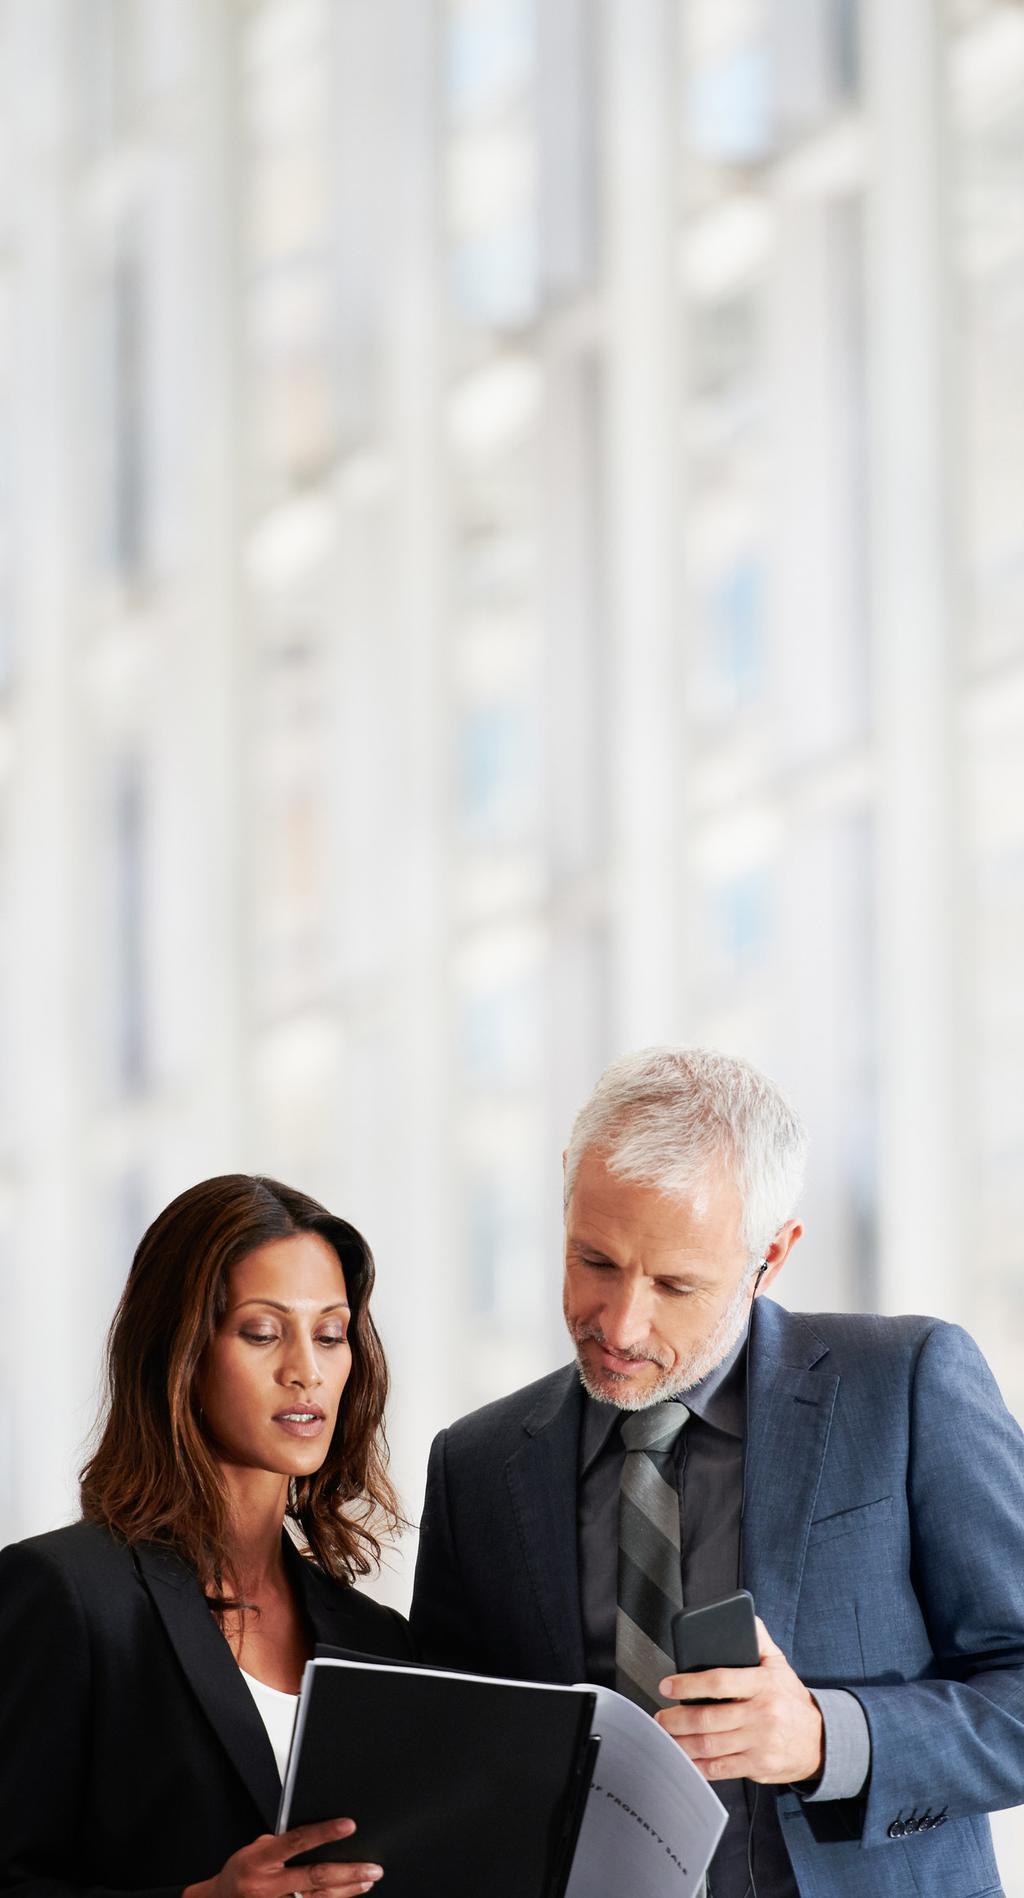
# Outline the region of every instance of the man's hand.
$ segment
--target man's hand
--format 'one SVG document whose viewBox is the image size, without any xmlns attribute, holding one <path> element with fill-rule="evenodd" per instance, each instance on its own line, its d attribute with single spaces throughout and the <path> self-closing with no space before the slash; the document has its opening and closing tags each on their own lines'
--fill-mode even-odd
<svg viewBox="0 0 1024 1898">
<path fill-rule="evenodd" d="M 818 1706 L 758 1618 L 756 1622 L 760 1655 L 759 1667 L 713 1670 L 669 1676 L 659 1684 L 662 1695 L 685 1702 L 711 1697 L 718 1705 L 680 1705 L 659 1711 L 654 1718 L 678 1743 L 706 1778 L 713 1781 L 745 1777 L 764 1784 L 795 1783 L 819 1777 L 824 1763 L 824 1725 Z"/>
</svg>

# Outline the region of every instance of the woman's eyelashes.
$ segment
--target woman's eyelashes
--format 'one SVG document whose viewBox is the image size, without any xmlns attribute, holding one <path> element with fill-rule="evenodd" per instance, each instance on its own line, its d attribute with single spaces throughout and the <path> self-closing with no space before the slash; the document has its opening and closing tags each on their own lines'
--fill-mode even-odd
<svg viewBox="0 0 1024 1898">
<path fill-rule="evenodd" d="M 281 1334 L 272 1332 L 243 1329 L 239 1335 L 248 1342 L 258 1345 L 273 1345 L 282 1341 Z M 346 1344 L 347 1337 L 344 1331 L 315 1334 L 314 1342 L 323 1346 L 332 1347 Z"/>
</svg>

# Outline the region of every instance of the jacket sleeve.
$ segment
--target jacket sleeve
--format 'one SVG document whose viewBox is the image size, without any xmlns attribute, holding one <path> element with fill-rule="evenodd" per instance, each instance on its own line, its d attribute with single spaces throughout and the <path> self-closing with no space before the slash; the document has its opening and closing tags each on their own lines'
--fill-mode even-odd
<svg viewBox="0 0 1024 1898">
<path fill-rule="evenodd" d="M 934 1660 L 929 1678 L 894 1684 L 850 1685 L 864 1710 L 870 1731 L 871 1765 L 861 1836 L 864 1846 L 902 1835 L 897 1828 L 914 1814 L 951 1820 L 1015 1805 L 1024 1800 L 1024 1437 L 1004 1406 L 993 1376 L 974 1342 L 956 1326 L 936 1325 L 921 1345 L 913 1377 L 908 1491 L 912 1539 L 912 1579 L 929 1631 Z"/>
<path fill-rule="evenodd" d="M 0 1846 L 0 1891 L 14 1898 L 178 1898 L 179 1888 L 151 1888 L 139 1893 L 111 1892 L 75 1879 L 75 1842 L 88 1836 L 88 1772 L 91 1749 L 92 1670 L 88 1621 L 73 1583 L 63 1568 L 25 1543 L 0 1551 Z"/>
<path fill-rule="evenodd" d="M 493 1671 L 486 1666 L 489 1644 L 480 1637 L 466 1596 L 451 1523 L 448 1484 L 448 1432 L 440 1432 L 431 1447 L 421 1523 L 410 1619 L 414 1639 L 421 1657 L 426 1663 L 473 1672 Z"/>
</svg>

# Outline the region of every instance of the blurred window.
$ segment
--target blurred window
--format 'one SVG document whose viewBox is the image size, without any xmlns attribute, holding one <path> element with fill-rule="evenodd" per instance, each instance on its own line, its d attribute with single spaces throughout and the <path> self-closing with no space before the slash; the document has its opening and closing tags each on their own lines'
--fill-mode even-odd
<svg viewBox="0 0 1024 1898">
<path fill-rule="evenodd" d="M 145 936 L 148 904 L 147 811 L 144 770 L 139 757 L 122 758 L 114 770 L 111 804 L 113 882 L 110 981 L 115 1079 L 121 1093 L 130 1095 L 142 1091 L 149 1077 L 148 960 Z"/>
<path fill-rule="evenodd" d="M 105 563 L 124 583 L 138 583 L 145 575 L 150 549 L 151 457 L 147 395 L 148 362 L 147 339 L 147 286 L 138 228 L 127 224 L 118 235 L 110 268 L 100 287 L 98 389 L 99 406 L 95 421 L 97 458 L 102 472 L 99 488 L 101 554 Z"/>
<path fill-rule="evenodd" d="M 479 702 L 465 710 L 458 731 L 460 828 L 467 841 L 479 844 L 499 844 L 517 841 L 535 833 L 540 819 L 539 786 L 539 746 L 534 709 L 528 702 Z"/>
<path fill-rule="evenodd" d="M 330 806 L 324 772 L 327 738 L 317 647 L 297 638 L 294 645 L 263 655 L 260 689 L 256 704 L 258 740 L 251 749 L 252 794 L 258 847 L 251 851 L 248 864 L 249 906 L 254 1001 L 259 1019 L 268 1020 L 297 1009 L 322 995 L 327 953 L 327 927 L 332 904 L 332 883 L 328 849 Z"/>
<path fill-rule="evenodd" d="M 600 204 L 598 100 L 599 88 L 597 41 L 591 0 L 542 0 L 537 12 L 540 164 L 543 183 L 540 195 L 539 216 L 542 288 L 546 298 L 561 299 L 581 291 L 593 282 L 598 264 L 600 237 Z"/>
<path fill-rule="evenodd" d="M 769 384 L 763 328 L 764 285 L 756 281 L 704 302 L 695 298 L 689 313 L 689 397 L 686 404 L 685 441 L 688 449 L 686 558 L 688 617 L 686 642 L 693 656 L 693 712 L 697 724 L 712 728 L 751 710 L 764 699 L 769 682 L 767 557 Z"/>
<path fill-rule="evenodd" d="M 242 46 L 243 119 L 246 155 L 242 314 L 251 503 L 257 510 L 289 488 L 320 476 L 329 462 L 337 439 L 336 387 L 333 374 L 334 167 L 331 129 L 334 56 L 331 10 L 324 0 L 265 0 L 247 13 Z"/>
<path fill-rule="evenodd" d="M 13 530 L 15 433 L 13 411 L 13 300 L 4 279 L 0 276 L 0 694 L 7 687 L 11 679 L 15 641 L 14 614 L 14 534 Z"/>
<path fill-rule="evenodd" d="M 1024 693 L 1019 678 L 1012 687 L 994 685 L 978 698 L 969 718 L 967 757 L 969 876 L 972 957 L 968 1025 L 971 1079 L 965 1123 L 973 1139 L 974 1176 L 969 1189 L 972 1287 L 984 1333 L 997 1342 L 995 1366 L 1009 1402 L 1019 1413 L 1024 1407 L 1024 1324 L 1021 1288 L 1024 1277 L 1024 1045 L 1024 990 L 1020 979 L 1024 942 Z"/>
<path fill-rule="evenodd" d="M 678 17 L 684 98 L 682 136 L 692 158 L 704 166 L 739 173 L 759 166 L 792 141 L 811 133 L 856 99 L 861 82 L 859 0 L 721 0 L 680 0 Z"/>
<path fill-rule="evenodd" d="M 531 1292 L 538 1276 L 539 1235 L 536 1214 L 524 1175 L 515 1176 L 497 1153 L 488 1166 L 481 1165 L 465 1179 L 466 1253 L 468 1264 L 468 1308 L 473 1317 L 499 1322 L 528 1333 L 534 1316 Z"/>
<path fill-rule="evenodd" d="M 964 512 L 968 641 L 975 661 L 998 661 L 1024 642 L 1024 12 L 1017 6 L 992 4 L 960 10 L 971 28 L 951 40 L 952 150 L 961 363 Z"/>
<path fill-rule="evenodd" d="M 19 1328 L 8 1305 L 8 1321 L 0 1347 L 0 1520 L 6 1537 L 12 1525 L 18 1522 L 22 1498 L 19 1492 L 28 1475 L 27 1460 L 20 1457 L 15 1424 L 15 1408 L 22 1400 L 22 1387 L 13 1358 L 18 1349 Z M 10 1292 L 15 1286 L 16 1264 L 7 1219 L 0 1220 L 0 1283 Z"/>
<path fill-rule="evenodd" d="M 771 11 L 767 0 L 681 0 L 680 18 L 685 96 L 685 136 L 692 150 L 706 161 L 728 165 L 750 164 L 765 157 L 773 144 L 775 132 L 774 78 L 769 28 Z"/>
<path fill-rule="evenodd" d="M 465 941 L 456 955 L 455 976 L 459 1015 L 458 1047 L 462 1080 L 467 1095 L 489 1092 L 505 1096 L 538 1089 L 543 1076 L 542 1010 L 543 938 L 537 925 L 522 921 L 485 930 Z"/>
<path fill-rule="evenodd" d="M 133 33 L 131 0 L 78 0 L 69 12 L 73 49 L 70 70 L 76 84 L 80 138 L 87 149 L 100 150 L 115 139 L 127 112 Z"/>
<path fill-rule="evenodd" d="M 531 321 L 538 308 L 540 273 L 539 191 L 539 140 L 536 0 L 448 0 L 444 13 L 443 72 L 448 135 L 444 197 L 449 246 L 451 290 L 455 314 L 466 323 L 513 329 Z"/>
</svg>

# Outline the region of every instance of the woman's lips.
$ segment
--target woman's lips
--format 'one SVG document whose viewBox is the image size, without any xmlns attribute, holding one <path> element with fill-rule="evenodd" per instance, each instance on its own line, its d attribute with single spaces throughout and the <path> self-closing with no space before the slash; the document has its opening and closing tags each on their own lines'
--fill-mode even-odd
<svg viewBox="0 0 1024 1898">
<path fill-rule="evenodd" d="M 291 1410 L 275 1414 L 273 1422 L 283 1429 L 287 1434 L 302 1438 L 314 1438 L 320 1434 L 326 1422 L 323 1412 L 296 1406 Z"/>
</svg>

